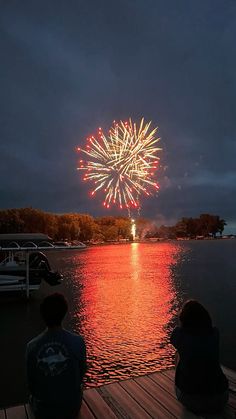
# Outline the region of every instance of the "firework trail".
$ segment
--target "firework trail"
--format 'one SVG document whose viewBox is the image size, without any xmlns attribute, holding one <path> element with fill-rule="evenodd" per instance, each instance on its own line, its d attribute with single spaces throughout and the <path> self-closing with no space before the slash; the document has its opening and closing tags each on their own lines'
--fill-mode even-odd
<svg viewBox="0 0 236 419">
<path fill-rule="evenodd" d="M 160 188 L 155 178 L 155 170 L 157 169 L 159 158 L 157 154 L 161 150 L 157 145 L 159 138 L 156 137 L 157 128 L 151 129 L 151 122 L 145 123 L 142 117 L 140 124 L 133 123 L 131 119 L 127 122 L 120 121 L 119 123 L 114 122 L 107 136 L 103 132 L 101 128 L 99 128 L 97 137 L 92 136 L 87 139 L 87 144 L 85 149 L 78 148 L 78 151 L 84 153 L 87 157 L 85 161 L 81 159 L 78 169 L 85 171 L 83 178 L 84 181 L 89 181 L 94 185 L 90 195 L 94 196 L 97 191 L 102 190 L 105 196 L 103 204 L 107 209 L 113 204 L 117 205 L 121 208 L 140 208 L 140 197 L 143 195 L 150 195 L 154 189 L 155 192 Z"/>
</svg>

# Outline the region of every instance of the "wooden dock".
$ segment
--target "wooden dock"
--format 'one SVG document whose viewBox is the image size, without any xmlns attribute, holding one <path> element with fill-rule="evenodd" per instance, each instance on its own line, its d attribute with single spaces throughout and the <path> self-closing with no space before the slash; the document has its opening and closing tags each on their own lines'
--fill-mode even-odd
<svg viewBox="0 0 236 419">
<path fill-rule="evenodd" d="M 102 386 L 85 390 L 83 400 L 81 411 L 78 419 L 148 419 L 152 418 L 161 419 L 169 419 L 173 418 L 182 419 L 206 418 L 217 419 L 236 419 L 236 372 L 223 367 L 230 383 L 230 394 L 228 404 L 222 413 L 217 415 L 206 415 L 198 416 L 188 411 L 177 401 L 174 390 L 174 371 L 173 369 L 155 373 Z M 0 419 L 35 419 L 28 405 L 22 405 L 0 410 Z"/>
</svg>

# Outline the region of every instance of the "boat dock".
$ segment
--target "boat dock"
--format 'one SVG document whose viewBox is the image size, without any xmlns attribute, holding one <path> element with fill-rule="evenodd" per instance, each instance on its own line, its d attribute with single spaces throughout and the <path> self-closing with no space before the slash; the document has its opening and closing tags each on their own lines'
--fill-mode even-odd
<svg viewBox="0 0 236 419">
<path fill-rule="evenodd" d="M 87 389 L 84 392 L 83 401 L 80 414 L 78 419 L 148 419 L 152 418 L 159 419 L 169 419 L 173 418 L 182 419 L 194 419 L 198 418 L 211 419 L 236 419 L 236 372 L 224 367 L 222 367 L 229 380 L 230 385 L 229 400 L 228 404 L 222 413 L 213 415 L 206 415 L 198 416 L 190 412 L 179 403 L 176 398 L 174 388 L 174 369 L 172 369 L 109 384 L 99 387 Z M 0 410 L 0 419 L 35 419 L 28 405 L 22 405 Z"/>
</svg>

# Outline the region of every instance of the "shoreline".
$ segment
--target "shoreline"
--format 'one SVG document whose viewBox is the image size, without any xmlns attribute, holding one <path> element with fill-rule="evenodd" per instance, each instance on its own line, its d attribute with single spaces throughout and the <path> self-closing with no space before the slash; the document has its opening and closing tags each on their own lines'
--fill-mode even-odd
<svg viewBox="0 0 236 419">
<path fill-rule="evenodd" d="M 144 243 L 147 244 L 167 242 L 184 241 L 216 241 L 235 240 L 236 236 L 234 235 L 230 235 L 226 237 L 211 237 L 187 238 L 182 237 L 178 238 L 160 238 L 140 239 L 132 240 L 132 241 L 124 239 L 116 241 L 96 242 L 85 242 L 86 246 L 90 247 L 91 246 L 109 245 L 120 244 Z"/>
</svg>

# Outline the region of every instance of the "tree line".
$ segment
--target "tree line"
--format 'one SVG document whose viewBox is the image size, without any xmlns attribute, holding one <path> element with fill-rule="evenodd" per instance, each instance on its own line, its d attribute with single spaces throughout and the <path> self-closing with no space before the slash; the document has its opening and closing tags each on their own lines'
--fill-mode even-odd
<svg viewBox="0 0 236 419">
<path fill-rule="evenodd" d="M 222 235 L 224 228 L 227 223 L 217 215 L 206 214 L 202 214 L 197 218 L 191 218 L 184 217 L 180 220 L 173 226 L 165 226 L 163 225 L 148 232 L 147 237 L 168 238 L 172 239 L 179 238 L 190 238 L 194 239 L 197 237 L 213 237 L 215 238 L 217 234 Z"/>
<path fill-rule="evenodd" d="M 105 216 L 96 218 L 88 214 L 70 213 L 59 215 L 32 208 L 14 209 L 0 210 L 0 233 L 43 233 L 48 235 L 54 240 L 66 240 L 73 241 L 77 240 L 85 242 L 104 242 L 124 240 L 133 240 L 131 232 L 131 223 L 130 218 L 126 217 Z M 202 214 L 197 218 L 183 218 L 173 226 L 168 226 L 162 225 L 158 227 L 155 223 L 147 219 L 139 217 L 136 221 L 137 230 L 136 235 L 140 238 L 164 238 L 173 239 L 181 237 L 186 238 L 195 238 L 199 236 L 207 237 L 211 236 L 215 237 L 218 234 L 222 234 L 226 222 L 217 215 Z"/>
</svg>

